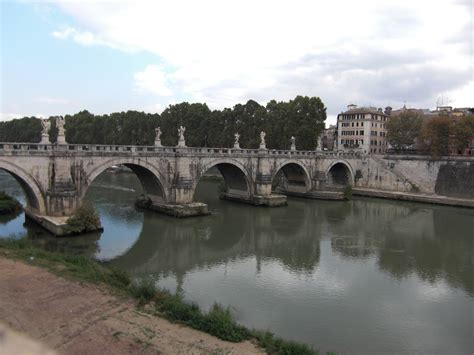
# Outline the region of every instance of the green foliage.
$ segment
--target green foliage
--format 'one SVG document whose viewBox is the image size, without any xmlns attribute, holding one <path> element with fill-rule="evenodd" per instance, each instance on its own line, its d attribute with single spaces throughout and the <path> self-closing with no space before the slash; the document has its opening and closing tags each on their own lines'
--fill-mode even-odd
<svg viewBox="0 0 474 355">
<path fill-rule="evenodd" d="M 14 214 L 18 214 L 22 209 L 22 207 L 20 203 L 15 198 L 10 196 L 3 191 L 0 191 L 0 215 Z"/>
<path fill-rule="evenodd" d="M 449 117 L 445 116 L 437 116 L 432 118 L 426 119 L 423 123 L 421 133 L 421 142 L 423 149 L 426 153 L 430 155 L 434 158 L 437 158 L 448 154 L 448 149 L 449 139 L 452 127 L 452 121 Z"/>
<path fill-rule="evenodd" d="M 352 200 L 353 188 L 351 184 L 347 184 L 344 189 L 344 198 L 347 200 Z"/>
<path fill-rule="evenodd" d="M 131 111 L 115 113 L 108 115 L 95 115 L 85 110 L 73 115 L 69 115 L 65 116 L 65 121 L 66 139 L 69 143 L 76 144 L 82 143 L 87 144 L 138 145 L 153 145 L 155 137 L 155 127 L 158 126 L 159 115 L 135 111 Z"/>
<path fill-rule="evenodd" d="M 86 202 L 84 202 L 76 211 L 74 215 L 67 220 L 68 232 L 72 234 L 88 232 L 95 231 L 101 228 L 101 224 L 99 216 L 93 205 Z"/>
<path fill-rule="evenodd" d="M 299 343 L 292 341 L 287 341 L 279 337 L 276 337 L 273 333 L 266 331 L 257 331 L 252 331 L 252 336 L 257 339 L 260 346 L 265 349 L 268 354 L 303 355 L 308 355 L 319 354 L 306 344 Z"/>
<path fill-rule="evenodd" d="M 136 280 L 132 282 L 129 288 L 129 291 L 132 296 L 138 300 L 141 304 L 145 304 L 152 300 L 157 292 L 156 286 L 154 280 L 151 278 L 142 279 Z"/>
<path fill-rule="evenodd" d="M 198 306 L 193 303 L 185 303 L 180 295 L 171 295 L 166 293 L 156 300 L 156 308 L 166 317 L 171 320 L 183 323 L 195 329 L 202 330 L 223 340 L 235 342 L 239 342 L 245 340 L 250 339 L 251 335 L 249 330 L 237 323 L 233 318 L 229 309 L 225 309 L 220 305 L 216 303 L 212 306 L 211 310 L 207 313 L 202 313 Z"/>
<path fill-rule="evenodd" d="M 387 141 L 397 150 L 403 150 L 409 148 L 413 148 L 416 139 L 420 135 L 422 123 L 422 118 L 419 113 L 410 111 L 404 111 L 400 115 L 392 116 L 386 125 L 387 129 Z"/>
<path fill-rule="evenodd" d="M 453 130 L 454 140 L 455 145 L 457 149 L 462 150 L 468 147 L 469 141 L 470 140 L 474 139 L 474 115 L 468 115 L 460 118 L 460 119 L 455 125 Z"/>
<path fill-rule="evenodd" d="M 32 117 L 25 117 L 20 119 L 16 119 L 9 121 L 4 122 L 0 122 L 0 142 L 15 142 L 36 143 L 40 142 L 41 138 L 41 134 L 42 128 L 41 122 L 38 118 Z"/>
<path fill-rule="evenodd" d="M 178 139 L 178 126 L 186 126 L 185 138 L 187 146 L 204 147 L 232 147 L 234 143 L 234 133 L 240 133 L 240 144 L 242 148 L 258 148 L 260 143 L 260 131 L 267 132 L 266 141 L 268 149 L 289 149 L 291 136 L 295 136 L 298 150 L 315 150 L 317 138 L 324 128 L 326 116 L 326 108 L 319 97 L 298 96 L 287 102 L 270 101 L 265 107 L 251 99 L 244 104 L 238 104 L 231 108 L 211 111 L 206 104 L 185 102 L 168 106 L 161 115 L 134 111 L 120 112 L 107 115 L 95 115 L 85 110 L 65 117 L 66 141 L 72 144 L 154 145 L 155 127 L 160 126 L 162 133 L 162 144 L 166 146 L 176 146 Z M 25 142 L 39 142 L 41 138 L 41 121 L 32 117 L 0 123 L 0 141 Z M 51 117 L 50 141 L 55 142 L 57 138 L 57 131 L 55 119 Z"/>
</svg>

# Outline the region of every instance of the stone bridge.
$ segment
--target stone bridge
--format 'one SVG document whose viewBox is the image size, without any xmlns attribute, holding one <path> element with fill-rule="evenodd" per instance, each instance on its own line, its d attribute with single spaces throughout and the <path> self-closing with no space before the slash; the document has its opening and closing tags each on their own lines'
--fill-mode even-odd
<svg viewBox="0 0 474 355">
<path fill-rule="evenodd" d="M 434 193 L 433 179 L 423 183 L 411 181 L 402 170 L 397 170 L 397 163 L 355 152 L 336 152 L 253 149 L 138 146 L 55 144 L 0 143 L 0 168 L 10 173 L 22 186 L 27 200 L 26 213 L 54 233 L 60 234 L 55 225 L 64 223 L 65 217 L 71 216 L 79 205 L 96 177 L 112 166 L 123 165 L 131 169 L 137 176 L 142 184 L 144 193 L 143 204 L 154 210 L 176 216 L 207 214 L 207 206 L 194 200 L 194 194 L 201 177 L 214 166 L 219 170 L 225 180 L 225 190 L 220 193 L 222 198 L 261 206 L 278 206 L 286 204 L 286 195 L 296 195 L 302 197 L 322 197 L 333 198 L 334 190 L 341 189 L 347 184 L 362 188 L 389 189 L 393 191 L 416 191 Z"/>
</svg>

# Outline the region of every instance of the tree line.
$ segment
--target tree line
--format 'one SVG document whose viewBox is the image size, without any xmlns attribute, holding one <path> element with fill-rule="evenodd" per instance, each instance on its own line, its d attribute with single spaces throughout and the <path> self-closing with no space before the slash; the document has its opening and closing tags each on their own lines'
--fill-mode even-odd
<svg viewBox="0 0 474 355">
<path fill-rule="evenodd" d="M 405 111 L 398 115 L 391 117 L 387 124 L 387 139 L 391 146 L 397 151 L 415 150 L 434 157 L 438 157 L 448 155 L 450 148 L 460 152 L 469 147 L 469 142 L 474 139 L 474 115 L 465 115 L 456 120 L 451 116 L 442 113 L 433 117 L 429 116 L 425 116 L 415 111 Z"/>
<path fill-rule="evenodd" d="M 298 96 L 292 100 L 280 101 L 272 100 L 264 106 L 253 100 L 221 110 L 212 110 L 204 103 L 191 103 L 185 102 L 168 106 L 161 114 L 153 114 L 135 111 L 120 112 L 103 115 L 95 115 L 85 110 L 75 114 L 64 116 L 67 143 L 76 144 L 137 145 L 153 145 L 155 138 L 155 128 L 160 126 L 162 133 L 162 144 L 166 146 L 175 146 L 178 141 L 178 126 L 186 126 L 185 138 L 187 146 L 204 147 L 232 147 L 234 143 L 234 133 L 240 133 L 240 147 L 245 148 L 258 148 L 260 141 L 260 132 L 265 130 L 267 149 L 289 149 L 292 135 L 296 138 L 297 150 L 315 150 L 317 143 L 317 138 L 323 131 L 326 118 L 326 108 L 319 97 Z M 0 142 L 39 142 L 41 138 L 41 122 L 33 116 L 0 123 Z M 54 118 L 50 118 L 51 122 L 50 137 L 51 142 L 56 142 L 57 131 Z"/>
</svg>

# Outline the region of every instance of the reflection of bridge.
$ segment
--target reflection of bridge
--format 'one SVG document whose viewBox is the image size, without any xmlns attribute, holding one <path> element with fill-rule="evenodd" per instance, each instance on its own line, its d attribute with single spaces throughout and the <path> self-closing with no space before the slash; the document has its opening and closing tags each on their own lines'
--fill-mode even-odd
<svg viewBox="0 0 474 355">
<path fill-rule="evenodd" d="M 383 168 L 377 161 L 357 153 L 332 153 L 312 151 L 282 151 L 262 149 L 193 148 L 181 147 L 44 144 L 30 144 L 0 143 L 0 167 L 13 175 L 25 191 L 28 214 L 37 220 L 44 221 L 55 219 L 46 217 L 70 216 L 80 204 L 88 188 L 97 176 L 113 165 L 124 165 L 130 168 L 140 179 L 145 195 L 153 209 L 178 216 L 193 215 L 207 213 L 207 205 L 193 202 L 194 192 L 201 176 L 212 167 L 217 167 L 225 179 L 225 189 L 222 193 L 223 198 L 259 205 L 275 206 L 286 204 L 286 196 L 272 194 L 272 183 L 277 180 L 284 181 L 283 192 L 309 197 L 316 191 L 337 185 L 354 184 L 358 186 L 371 186 L 368 161 Z"/>
</svg>

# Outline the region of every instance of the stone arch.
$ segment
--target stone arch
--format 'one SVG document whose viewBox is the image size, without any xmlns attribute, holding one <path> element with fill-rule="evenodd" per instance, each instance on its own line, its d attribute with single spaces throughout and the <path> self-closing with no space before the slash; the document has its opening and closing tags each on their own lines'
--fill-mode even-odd
<svg viewBox="0 0 474 355">
<path fill-rule="evenodd" d="M 207 171 L 213 167 L 216 167 L 224 178 L 226 191 L 222 192 L 229 198 L 235 197 L 241 199 L 249 199 L 252 194 L 252 186 L 250 177 L 245 166 L 236 160 L 232 159 L 216 159 L 199 167 L 195 181 L 193 185 L 193 196 L 195 192 L 200 179 Z"/>
<path fill-rule="evenodd" d="M 347 161 L 342 160 L 338 160 L 331 163 L 328 168 L 326 174 L 327 182 L 328 186 L 333 187 L 338 187 L 345 186 L 349 184 L 354 185 L 354 173 L 351 166 Z"/>
<path fill-rule="evenodd" d="M 40 214 L 46 214 L 46 206 L 44 194 L 39 184 L 34 177 L 21 168 L 11 163 L 7 162 L 3 160 L 0 160 L 0 169 L 4 170 L 14 177 L 20 185 L 23 190 L 24 191 L 27 203 L 27 207 L 34 212 Z"/>
<path fill-rule="evenodd" d="M 139 180 L 143 188 L 144 194 L 148 197 L 157 202 L 167 202 L 169 197 L 167 191 L 166 179 L 164 177 L 155 167 L 146 161 L 131 158 L 129 159 L 118 158 L 109 160 L 93 168 L 90 172 L 86 173 L 85 183 L 82 183 L 80 197 L 82 201 L 89 187 L 96 178 L 107 169 L 113 166 L 123 165 L 132 170 Z"/>
<path fill-rule="evenodd" d="M 274 171 L 272 178 L 272 185 L 275 186 L 280 182 L 275 180 L 283 177 L 283 181 L 281 181 L 282 186 L 279 187 L 284 188 L 287 192 L 294 192 L 303 193 L 308 192 L 311 188 L 311 179 L 310 174 L 304 164 L 298 161 L 294 160 L 285 160 L 277 165 Z"/>
</svg>

